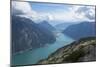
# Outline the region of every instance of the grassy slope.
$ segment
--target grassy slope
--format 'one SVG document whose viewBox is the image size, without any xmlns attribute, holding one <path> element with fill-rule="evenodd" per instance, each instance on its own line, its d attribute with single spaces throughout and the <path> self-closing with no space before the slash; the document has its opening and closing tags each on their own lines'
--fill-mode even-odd
<svg viewBox="0 0 100 67">
<path fill-rule="evenodd" d="M 59 63 L 63 63 L 78 62 L 93 61 L 97 60 L 96 59 L 96 41 L 95 37 L 89 37 L 87 38 L 83 38 L 70 44 L 59 49 L 55 52 L 50 55 L 47 59 L 44 59 L 38 62 L 37 64 L 50 64 Z"/>
</svg>

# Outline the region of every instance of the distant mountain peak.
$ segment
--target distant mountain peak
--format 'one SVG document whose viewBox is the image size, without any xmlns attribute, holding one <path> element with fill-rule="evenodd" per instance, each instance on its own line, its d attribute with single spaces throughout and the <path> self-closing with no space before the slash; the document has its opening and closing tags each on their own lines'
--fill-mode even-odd
<svg viewBox="0 0 100 67">
<path fill-rule="evenodd" d="M 45 20 L 39 23 L 38 24 L 38 25 L 43 27 L 49 30 L 54 31 L 56 29 L 47 21 Z"/>
</svg>

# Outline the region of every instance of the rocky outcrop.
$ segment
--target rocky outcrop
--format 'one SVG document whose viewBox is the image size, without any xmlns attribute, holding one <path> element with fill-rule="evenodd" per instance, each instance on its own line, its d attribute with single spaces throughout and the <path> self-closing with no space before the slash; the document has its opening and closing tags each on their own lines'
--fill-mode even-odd
<svg viewBox="0 0 100 67">
<path fill-rule="evenodd" d="M 62 63 L 66 63 L 81 62 L 96 61 L 96 41 L 95 37 L 87 37 L 89 38 L 84 38 L 74 42 L 70 44 L 59 49 L 55 52 L 50 55 L 47 59 L 40 60 L 37 64 L 47 64 Z"/>
</svg>

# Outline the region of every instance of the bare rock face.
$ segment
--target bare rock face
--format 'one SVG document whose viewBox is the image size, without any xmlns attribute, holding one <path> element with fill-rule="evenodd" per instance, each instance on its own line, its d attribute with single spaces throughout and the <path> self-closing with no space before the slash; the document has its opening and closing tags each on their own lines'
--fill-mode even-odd
<svg viewBox="0 0 100 67">
<path fill-rule="evenodd" d="M 37 64 L 47 64 L 62 63 L 70 63 L 79 62 L 83 62 L 96 61 L 96 41 L 95 37 L 87 37 L 89 38 L 84 38 L 74 42 L 70 44 L 59 49 L 55 52 L 50 55 L 47 59 L 44 59 L 38 62 Z"/>
</svg>

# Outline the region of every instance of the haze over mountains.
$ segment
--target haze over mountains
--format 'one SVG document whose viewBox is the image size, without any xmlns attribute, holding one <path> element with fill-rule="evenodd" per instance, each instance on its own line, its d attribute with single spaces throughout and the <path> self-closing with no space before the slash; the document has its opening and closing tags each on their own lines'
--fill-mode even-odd
<svg viewBox="0 0 100 67">
<path fill-rule="evenodd" d="M 78 24 L 76 23 L 69 23 L 71 22 L 67 23 L 69 22 L 65 23 L 67 22 L 64 23 L 56 24 L 55 27 L 57 30 L 63 31 L 64 30 L 71 25 Z"/>
</svg>

